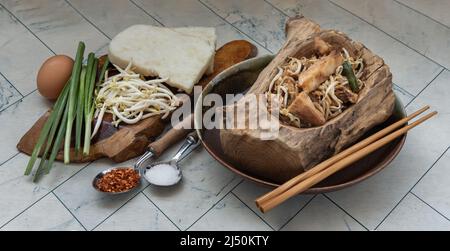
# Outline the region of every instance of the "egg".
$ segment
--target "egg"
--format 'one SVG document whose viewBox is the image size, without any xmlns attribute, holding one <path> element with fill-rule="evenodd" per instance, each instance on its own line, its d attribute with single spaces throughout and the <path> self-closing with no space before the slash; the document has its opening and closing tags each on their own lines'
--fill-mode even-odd
<svg viewBox="0 0 450 251">
<path fill-rule="evenodd" d="M 47 98 L 53 100 L 57 99 L 70 77 L 72 72 L 74 61 L 71 57 L 64 55 L 57 55 L 49 58 L 44 62 L 39 70 L 37 77 L 37 88 L 39 92 L 42 96 Z"/>
</svg>

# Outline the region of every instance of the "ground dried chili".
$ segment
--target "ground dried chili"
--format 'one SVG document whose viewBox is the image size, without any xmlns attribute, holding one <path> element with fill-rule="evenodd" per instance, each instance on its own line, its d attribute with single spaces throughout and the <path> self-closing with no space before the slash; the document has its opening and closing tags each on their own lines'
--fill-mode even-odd
<svg viewBox="0 0 450 251">
<path fill-rule="evenodd" d="M 117 192 L 121 192 L 129 190 L 138 185 L 140 179 L 140 175 L 137 171 L 132 168 L 122 168 L 118 169 L 114 169 L 107 173 L 101 178 L 96 182 L 97 188 L 101 191 L 106 192 L 110 192 L 114 193 Z"/>
</svg>

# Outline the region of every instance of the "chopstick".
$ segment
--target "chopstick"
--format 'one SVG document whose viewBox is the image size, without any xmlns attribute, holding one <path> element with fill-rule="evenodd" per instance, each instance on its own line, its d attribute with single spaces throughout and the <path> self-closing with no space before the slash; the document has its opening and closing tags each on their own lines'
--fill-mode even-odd
<svg viewBox="0 0 450 251">
<path fill-rule="evenodd" d="M 396 122 L 389 126 L 354 145 L 319 164 L 307 171 L 295 177 L 283 184 L 278 187 L 272 191 L 257 199 L 256 202 L 257 206 L 258 206 L 279 195 L 293 186 L 302 181 L 325 169 L 325 168 L 346 157 L 354 152 L 359 150 L 379 139 L 398 128 L 419 115 L 430 108 L 429 106 L 425 106 L 408 116 Z"/>
<path fill-rule="evenodd" d="M 404 119 L 397 122 L 350 148 L 331 158 L 323 162 L 309 171 L 297 176 L 286 183 L 273 191 L 263 196 L 256 200 L 256 203 L 262 212 L 266 212 L 293 196 L 304 191 L 338 171 L 362 158 L 404 134 L 411 129 L 437 114 L 437 112 L 433 112 L 428 114 L 409 125 L 407 125 L 384 137 L 383 136 L 397 128 L 401 125 L 422 113 L 430 107 L 426 106 Z"/>
</svg>

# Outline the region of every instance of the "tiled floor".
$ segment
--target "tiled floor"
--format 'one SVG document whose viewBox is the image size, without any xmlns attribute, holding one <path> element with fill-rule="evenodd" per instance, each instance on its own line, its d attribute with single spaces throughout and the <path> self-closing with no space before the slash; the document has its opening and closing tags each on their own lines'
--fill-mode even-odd
<svg viewBox="0 0 450 251">
<path fill-rule="evenodd" d="M 137 0 L 32 0 L 0 0 L 0 163 L 0 226 L 1 230 L 251 230 L 450 230 L 450 150 L 450 21 L 448 13 L 450 0 L 384 0 L 380 1 L 358 0 Z M 114 164 L 106 159 L 83 165 L 77 164 L 66 166 L 58 163 L 50 174 L 37 184 L 22 175 L 28 156 L 17 152 L 15 146 L 20 137 L 51 104 L 39 96 L 35 89 L 35 77 L 37 69 L 45 58 L 60 53 L 73 55 L 78 40 L 86 41 L 87 50 L 102 54 L 111 38 L 127 26 L 138 23 L 166 26 L 200 25 L 217 27 L 218 46 L 232 39 L 247 39 L 259 47 L 260 54 L 276 53 L 284 41 L 283 27 L 287 18 L 300 13 L 314 20 L 324 27 L 337 29 L 364 43 L 375 52 L 383 57 L 393 72 L 396 91 L 410 112 L 427 103 L 440 112 L 437 118 L 410 133 L 404 148 L 396 160 L 384 171 L 372 178 L 351 188 L 324 195 L 296 197 L 267 214 L 261 214 L 255 207 L 252 200 L 268 190 L 243 180 L 218 164 L 202 149 L 198 149 L 182 163 L 185 177 L 181 185 L 169 190 L 156 189 L 143 184 L 138 192 L 112 198 L 103 196 L 93 190 L 89 183 L 96 172 Z M 177 147 L 173 147 L 165 156 L 170 156 Z"/>
</svg>

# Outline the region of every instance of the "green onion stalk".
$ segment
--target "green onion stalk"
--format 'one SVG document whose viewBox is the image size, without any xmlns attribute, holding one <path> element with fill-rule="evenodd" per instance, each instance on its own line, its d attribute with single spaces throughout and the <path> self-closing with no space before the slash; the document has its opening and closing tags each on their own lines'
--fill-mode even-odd
<svg viewBox="0 0 450 251">
<path fill-rule="evenodd" d="M 62 93 L 58 98 L 52 110 L 50 115 L 42 128 L 39 136 L 32 153 L 24 174 L 26 175 L 30 175 L 34 165 L 46 139 L 47 139 L 46 147 L 44 151 L 43 157 L 45 161 L 44 155 L 48 152 L 48 148 L 50 147 L 52 139 L 56 130 L 57 125 L 60 117 L 66 105 L 68 97 L 69 91 L 69 83 L 67 83 L 63 89 Z"/>
<path fill-rule="evenodd" d="M 61 124 L 59 129 L 54 143 L 52 149 L 51 153 L 46 166 L 45 167 L 45 173 L 48 174 L 53 165 L 55 159 L 63 142 L 64 135 L 66 130 L 68 115 L 68 106 L 66 106 L 65 109 L 64 115 L 62 119 Z"/>
<path fill-rule="evenodd" d="M 93 58 L 93 64 L 89 72 L 89 65 L 88 67 L 88 71 L 90 75 L 86 77 L 87 85 L 85 98 L 84 102 L 85 108 L 85 126 L 84 141 L 83 154 L 88 155 L 90 150 L 91 138 L 91 133 L 92 121 L 95 108 L 93 100 L 93 95 L 97 70 L 98 63 L 98 59 L 94 57 L 93 53 L 88 56 Z"/>
<path fill-rule="evenodd" d="M 77 98 L 78 100 L 76 104 L 77 107 L 75 119 L 75 153 L 77 156 L 81 148 L 81 143 L 82 127 L 84 111 L 84 103 L 85 87 L 86 83 L 85 79 L 87 75 L 87 71 L 86 66 L 82 66 L 81 74 L 80 75 L 80 79 L 79 90 L 77 94 Z"/>
<path fill-rule="evenodd" d="M 72 128 L 75 117 L 75 108 L 77 98 L 77 94 L 79 85 L 81 71 L 82 65 L 83 57 L 85 46 L 83 42 L 79 42 L 79 43 L 71 77 L 70 86 L 68 105 L 68 114 L 64 145 L 64 163 L 67 164 L 70 162 L 70 149 Z"/>
<path fill-rule="evenodd" d="M 40 174 L 41 174 L 43 169 L 45 169 L 45 165 L 46 165 L 49 153 L 49 151 L 51 147 L 54 143 L 54 138 L 58 128 L 61 126 L 59 125 L 65 121 L 61 121 L 62 116 L 63 118 L 63 113 L 65 109 L 68 97 L 69 89 L 67 83 L 60 95 L 61 99 L 62 99 L 56 112 L 55 120 L 52 123 L 51 129 L 49 134 L 47 138 L 47 140 L 44 151 L 41 156 L 41 160 L 37 170 L 35 174 L 35 179 L 37 179 Z"/>
</svg>

